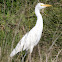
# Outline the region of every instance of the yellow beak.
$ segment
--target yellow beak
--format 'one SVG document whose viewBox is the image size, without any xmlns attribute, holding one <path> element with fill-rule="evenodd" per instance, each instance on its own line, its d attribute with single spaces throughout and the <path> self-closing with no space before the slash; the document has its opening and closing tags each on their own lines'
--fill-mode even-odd
<svg viewBox="0 0 62 62">
<path fill-rule="evenodd" d="M 45 4 L 40 6 L 42 6 L 49 7 L 53 5 Z"/>
</svg>

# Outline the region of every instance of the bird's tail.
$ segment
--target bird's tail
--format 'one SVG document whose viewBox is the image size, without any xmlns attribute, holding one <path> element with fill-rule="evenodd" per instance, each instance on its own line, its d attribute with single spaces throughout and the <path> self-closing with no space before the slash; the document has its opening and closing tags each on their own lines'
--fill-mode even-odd
<svg viewBox="0 0 62 62">
<path fill-rule="evenodd" d="M 10 57 L 12 57 L 18 53 L 18 52 L 22 51 L 23 45 L 22 46 L 19 42 L 14 50 L 13 48 L 13 50 L 10 55 Z"/>
<path fill-rule="evenodd" d="M 15 49 L 11 52 L 10 57 L 12 57 L 16 54 L 17 54 Z"/>
</svg>

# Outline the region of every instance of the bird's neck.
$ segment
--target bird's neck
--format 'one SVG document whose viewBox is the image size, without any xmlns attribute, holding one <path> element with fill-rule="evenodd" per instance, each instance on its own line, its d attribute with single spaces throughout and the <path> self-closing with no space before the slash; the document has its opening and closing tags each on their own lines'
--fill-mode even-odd
<svg viewBox="0 0 62 62">
<path fill-rule="evenodd" d="M 37 17 L 37 19 L 38 19 L 42 17 L 40 13 L 40 10 L 39 9 L 35 7 L 35 13 Z"/>
<path fill-rule="evenodd" d="M 35 7 L 35 13 L 37 17 L 37 19 L 36 26 L 41 27 L 43 27 L 43 21 L 41 13 L 40 15 L 40 10 L 39 9 Z"/>
</svg>

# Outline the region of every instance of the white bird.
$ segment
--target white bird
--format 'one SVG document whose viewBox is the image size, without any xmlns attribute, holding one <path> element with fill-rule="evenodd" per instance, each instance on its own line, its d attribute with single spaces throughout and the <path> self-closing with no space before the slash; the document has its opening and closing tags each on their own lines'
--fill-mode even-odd
<svg viewBox="0 0 62 62">
<path fill-rule="evenodd" d="M 38 43 L 41 37 L 43 29 L 43 21 L 42 17 L 40 13 L 40 9 L 44 9 L 43 8 L 51 6 L 51 5 L 48 4 L 38 3 L 35 8 L 35 13 L 37 17 L 37 21 L 35 26 L 28 32 L 24 35 L 15 48 L 12 52 L 11 51 L 10 57 L 12 57 L 16 54 L 21 51 L 26 50 L 27 51 L 28 49 L 31 54 L 35 45 L 36 46 Z"/>
</svg>

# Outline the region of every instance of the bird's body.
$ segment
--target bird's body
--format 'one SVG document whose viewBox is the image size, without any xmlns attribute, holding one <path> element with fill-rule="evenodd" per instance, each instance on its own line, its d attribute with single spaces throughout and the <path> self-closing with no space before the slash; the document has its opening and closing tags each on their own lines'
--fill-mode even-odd
<svg viewBox="0 0 62 62">
<path fill-rule="evenodd" d="M 13 51 L 11 52 L 10 57 L 14 56 L 14 55 L 23 50 L 27 50 L 25 51 L 29 50 L 31 54 L 35 45 L 36 46 L 38 43 L 41 37 L 42 32 L 43 28 L 43 21 L 42 17 L 40 13 L 40 9 L 44 8 L 40 6 L 42 5 L 40 4 L 45 5 L 42 3 L 38 3 L 35 8 L 35 13 L 37 17 L 37 21 L 35 26 L 28 32 L 27 32 L 19 42 Z"/>
</svg>

